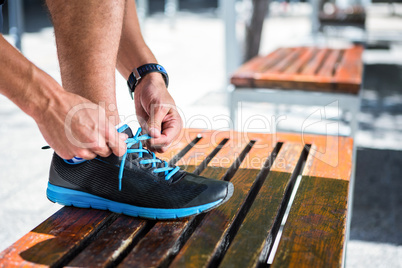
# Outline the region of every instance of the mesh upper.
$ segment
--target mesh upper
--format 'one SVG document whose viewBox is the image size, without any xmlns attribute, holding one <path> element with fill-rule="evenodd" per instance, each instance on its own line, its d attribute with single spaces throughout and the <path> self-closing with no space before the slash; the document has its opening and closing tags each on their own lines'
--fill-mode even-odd
<svg viewBox="0 0 402 268">
<path fill-rule="evenodd" d="M 68 164 L 56 154 L 53 156 L 52 167 L 59 178 L 50 178 L 50 183 L 58 185 L 57 180 L 61 179 L 80 187 L 82 191 L 115 201 L 143 207 L 168 208 L 179 208 L 184 206 L 208 188 L 207 184 L 198 183 L 193 180 L 187 180 L 188 175 L 174 184 L 170 181 L 166 181 L 158 176 L 154 176 L 148 171 L 140 167 L 133 167 L 129 169 L 125 169 L 122 181 L 122 188 L 119 192 L 119 181 L 118 179 L 119 167 L 110 163 L 107 159 L 98 157 L 94 159 L 80 164 L 74 165 Z M 184 173 L 182 170 L 178 172 Z M 192 177 L 196 176 L 191 174 Z"/>
</svg>

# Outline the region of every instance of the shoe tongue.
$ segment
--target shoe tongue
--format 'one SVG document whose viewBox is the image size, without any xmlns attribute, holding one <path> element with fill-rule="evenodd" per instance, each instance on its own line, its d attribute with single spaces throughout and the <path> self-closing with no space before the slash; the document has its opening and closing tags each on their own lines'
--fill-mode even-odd
<svg viewBox="0 0 402 268">
<path fill-rule="evenodd" d="M 120 127 L 116 130 L 120 133 L 123 133 L 127 134 L 129 138 L 132 138 L 134 136 L 132 131 L 130 127 L 126 124 L 125 124 Z M 183 173 L 181 172 L 176 172 L 178 173 L 174 174 L 172 178 L 174 182 L 179 179 L 183 176 Z M 129 160 L 133 161 L 133 160 L 138 158 L 138 154 L 129 154 L 128 157 Z M 143 153 L 143 157 L 140 159 L 149 159 L 153 158 L 151 154 L 145 153 Z M 164 163 L 163 162 L 161 163 L 156 163 L 157 168 L 161 168 L 165 167 Z M 139 147 L 139 142 L 130 147 L 130 149 L 138 149 Z M 159 174 L 161 175 L 159 176 L 163 176 L 163 172 Z"/>
<path fill-rule="evenodd" d="M 126 124 L 123 125 L 116 130 L 120 133 L 124 133 L 127 134 L 129 138 L 132 138 L 134 136 L 132 131 L 130 127 Z"/>
</svg>

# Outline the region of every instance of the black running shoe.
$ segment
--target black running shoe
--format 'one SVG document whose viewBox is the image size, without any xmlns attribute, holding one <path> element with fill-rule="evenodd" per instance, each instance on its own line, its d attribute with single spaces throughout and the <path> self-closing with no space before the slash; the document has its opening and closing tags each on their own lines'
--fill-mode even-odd
<svg viewBox="0 0 402 268">
<path fill-rule="evenodd" d="M 141 129 L 139 129 L 134 137 L 129 126 L 125 125 L 117 131 L 128 134 L 126 154 L 120 158 L 114 155 L 107 157 L 98 156 L 92 160 L 77 162 L 65 160 L 54 154 L 51 165 L 47 192 L 47 196 L 50 201 L 59 203 L 63 205 L 107 210 L 132 216 L 154 219 L 171 219 L 185 217 L 208 211 L 224 203 L 232 196 L 234 187 L 232 183 L 203 177 L 188 173 L 175 166 L 169 166 L 167 162 L 158 159 L 155 154 L 143 148 L 141 141 L 151 138 L 147 135 L 140 135 Z"/>
</svg>

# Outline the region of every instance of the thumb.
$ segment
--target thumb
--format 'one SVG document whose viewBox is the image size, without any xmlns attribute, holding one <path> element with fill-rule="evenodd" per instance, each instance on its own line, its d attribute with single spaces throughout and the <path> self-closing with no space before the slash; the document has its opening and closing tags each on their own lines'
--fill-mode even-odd
<svg viewBox="0 0 402 268">
<path fill-rule="evenodd" d="M 162 110 L 164 109 L 159 109 L 152 115 L 150 117 L 147 122 L 148 134 L 153 138 L 158 138 L 161 136 L 162 124 L 163 120 L 166 115 L 166 113 Z"/>
</svg>

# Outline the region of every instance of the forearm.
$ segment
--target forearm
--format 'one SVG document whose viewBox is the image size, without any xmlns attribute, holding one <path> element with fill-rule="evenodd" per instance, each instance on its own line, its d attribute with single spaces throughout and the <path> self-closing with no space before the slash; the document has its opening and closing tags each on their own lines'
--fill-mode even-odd
<svg viewBox="0 0 402 268">
<path fill-rule="evenodd" d="M 28 60 L 16 49 L 11 45 L 0 35 L 0 66 L 1 70 L 0 75 L 0 93 L 4 95 L 17 105 L 22 110 L 36 120 L 40 118 L 42 113 L 58 96 L 63 90 L 57 82 L 44 72 L 38 68 Z"/>
<path fill-rule="evenodd" d="M 97 155 L 108 156 L 112 150 L 115 155 L 121 156 L 125 152 L 126 146 L 121 138 L 116 138 L 118 134 L 113 125 L 102 117 L 102 108 L 77 95 L 66 92 L 53 78 L 38 68 L 13 47 L 0 35 L 0 93 L 7 97 L 35 120 L 43 136 L 48 143 L 61 158 L 70 159 L 75 156 L 87 159 L 93 158 Z"/>
<path fill-rule="evenodd" d="M 136 9 L 135 0 L 127 0 L 126 5 L 123 23 L 122 36 L 121 36 L 119 49 L 117 61 L 117 68 L 124 78 L 127 79 L 134 68 L 136 68 L 144 64 L 151 63 L 157 63 L 156 59 L 152 52 L 146 44 L 142 36 L 138 19 Z"/>
</svg>

